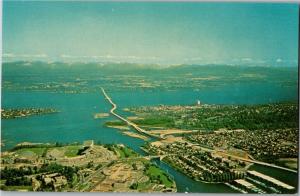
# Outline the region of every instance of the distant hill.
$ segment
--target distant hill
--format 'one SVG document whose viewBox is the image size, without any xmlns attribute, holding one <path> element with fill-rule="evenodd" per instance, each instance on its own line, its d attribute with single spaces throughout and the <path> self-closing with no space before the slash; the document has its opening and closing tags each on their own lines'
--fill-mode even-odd
<svg viewBox="0 0 300 196">
<path fill-rule="evenodd" d="M 31 62 L 21 61 L 15 62 L 2 63 L 3 73 L 5 74 L 14 72 L 17 73 L 44 73 L 46 72 L 50 74 L 53 73 L 61 72 L 76 73 L 74 72 L 86 73 L 97 72 L 105 74 L 109 74 L 132 73 L 144 73 L 147 71 L 162 69 L 157 65 L 146 65 L 126 63 L 75 63 L 53 62 L 50 63 L 38 61 Z"/>
<path fill-rule="evenodd" d="M 287 88 L 296 89 L 298 84 L 298 72 L 297 67 L 272 67 L 250 66 L 212 65 L 180 65 L 165 67 L 158 65 L 122 63 L 69 63 L 57 62 L 51 63 L 34 61 L 36 62 L 30 62 L 21 61 L 17 62 L 4 63 L 2 67 L 2 89 L 7 90 L 29 90 L 40 91 L 63 92 L 91 92 L 100 87 L 104 87 L 108 89 L 112 88 L 120 90 L 137 89 L 165 90 L 184 89 L 221 89 L 225 86 L 238 89 L 248 84 L 262 85 L 268 88 Z"/>
<path fill-rule="evenodd" d="M 75 63 L 53 62 L 49 63 L 40 61 L 29 62 L 25 61 L 20 61 L 16 62 L 2 63 L 2 72 L 4 77 L 14 75 L 14 76 L 32 74 L 50 75 L 55 74 L 55 75 L 70 74 L 82 74 L 117 75 L 121 74 L 140 75 L 173 75 L 184 75 L 207 76 L 213 75 L 216 76 L 220 75 L 229 77 L 238 75 L 243 73 L 247 74 L 278 75 L 283 75 L 284 77 L 295 76 L 298 72 L 297 67 L 275 67 L 253 66 L 242 66 L 220 65 L 180 65 L 164 67 L 159 65 L 151 64 L 116 63 Z"/>
</svg>

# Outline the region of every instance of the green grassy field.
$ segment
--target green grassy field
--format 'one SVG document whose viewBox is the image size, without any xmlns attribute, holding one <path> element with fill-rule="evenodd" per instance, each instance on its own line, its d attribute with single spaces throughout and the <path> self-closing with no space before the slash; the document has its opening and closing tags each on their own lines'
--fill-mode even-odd
<svg viewBox="0 0 300 196">
<path fill-rule="evenodd" d="M 47 148 L 42 148 L 38 147 L 36 148 L 26 148 L 18 149 L 16 152 L 19 156 L 28 157 L 28 158 L 36 156 L 42 156 L 44 152 L 46 149 Z"/>
<path fill-rule="evenodd" d="M 8 191 L 32 191 L 32 187 L 30 186 L 5 186 L 4 185 L 3 190 Z"/>
<path fill-rule="evenodd" d="M 137 156 L 137 153 L 130 149 L 130 148 L 118 146 L 114 146 L 114 150 L 118 153 L 116 154 L 119 154 L 121 158 L 126 158 L 133 157 Z"/>
<path fill-rule="evenodd" d="M 149 189 L 150 186 L 151 188 L 151 184 L 148 182 L 144 182 L 146 183 L 138 183 L 138 187 L 137 188 L 138 190 L 142 190 Z"/>
<path fill-rule="evenodd" d="M 67 146 L 63 147 L 65 151 L 65 156 L 69 157 L 73 157 L 77 156 L 78 151 L 80 151 L 78 150 L 82 148 L 82 146 L 80 145 L 76 145 L 72 146 Z"/>
<path fill-rule="evenodd" d="M 83 147 L 80 145 L 69 145 L 71 146 L 57 147 L 52 147 L 48 148 L 44 147 L 28 148 L 22 148 L 15 151 L 19 156 L 29 158 L 33 158 L 37 156 L 43 156 L 47 150 L 51 150 L 56 149 L 63 152 L 65 154 L 63 155 L 69 157 L 73 157 L 77 156 L 78 151 Z"/>
<path fill-rule="evenodd" d="M 298 166 L 298 162 L 297 158 L 283 158 L 279 159 L 276 161 L 278 165 L 285 166 L 283 167 L 288 167 L 288 168 L 297 170 Z"/>
<path fill-rule="evenodd" d="M 150 178 L 159 180 L 159 181 L 167 187 L 170 188 L 173 184 L 172 182 L 162 170 L 157 167 L 153 165 L 152 165 L 147 169 L 146 173 Z"/>
</svg>

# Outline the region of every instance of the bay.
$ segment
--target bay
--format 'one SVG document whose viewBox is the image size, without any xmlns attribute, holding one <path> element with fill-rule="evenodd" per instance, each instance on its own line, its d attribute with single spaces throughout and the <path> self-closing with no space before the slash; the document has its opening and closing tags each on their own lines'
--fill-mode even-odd
<svg viewBox="0 0 300 196">
<path fill-rule="evenodd" d="M 35 107 L 54 108 L 60 111 L 58 113 L 14 119 L 6 119 L 1 121 L 2 142 L 6 145 L 2 147 L 2 151 L 8 150 L 20 142 L 59 142 L 63 143 L 82 142 L 86 140 L 92 139 L 96 142 L 107 143 L 122 143 L 132 148 L 139 153 L 144 154 L 139 148 L 145 141 L 124 135 L 118 129 L 109 128 L 104 126 L 105 121 L 116 119 L 111 116 L 106 118 L 96 119 L 93 117 L 95 113 L 109 113 L 111 106 L 103 96 L 99 88 L 99 92 L 93 93 L 70 94 L 60 93 L 25 91 L 2 91 L 2 108 L 22 108 Z M 297 99 L 296 91 L 284 87 L 271 85 L 267 83 L 261 85 L 251 84 L 235 84 L 228 86 L 219 87 L 214 89 L 192 90 L 186 89 L 171 91 L 115 91 L 112 89 L 106 89 L 107 92 L 118 106 L 118 113 L 129 116 L 133 114 L 121 110 L 129 107 L 150 106 L 163 104 L 168 105 L 194 105 L 199 99 L 202 103 L 213 104 L 261 104 L 293 100 Z M 208 184 L 194 181 L 188 177 L 170 167 L 166 164 L 162 162 L 157 162 L 158 165 L 173 176 L 178 186 L 178 192 L 236 192 L 223 184 Z"/>
</svg>

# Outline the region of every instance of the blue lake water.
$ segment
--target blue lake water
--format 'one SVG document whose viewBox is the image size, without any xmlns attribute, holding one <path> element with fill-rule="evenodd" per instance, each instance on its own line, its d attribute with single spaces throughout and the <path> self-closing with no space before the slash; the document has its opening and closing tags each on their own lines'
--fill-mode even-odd
<svg viewBox="0 0 300 196">
<path fill-rule="evenodd" d="M 13 147 L 17 143 L 25 141 L 36 142 L 81 142 L 85 140 L 91 139 L 105 143 L 124 143 L 135 149 L 143 143 L 141 140 L 135 139 L 121 134 L 118 130 L 105 127 L 103 124 L 107 120 L 113 119 L 113 117 L 98 119 L 94 119 L 94 114 L 101 112 L 109 112 L 111 105 L 104 100 L 102 94 L 73 94 L 51 93 L 37 92 L 25 93 L 18 93 L 12 92 L 3 94 L 3 106 L 8 108 L 45 107 L 52 107 L 58 109 L 59 113 L 15 119 L 2 120 L 2 140 L 5 145 L 3 150 Z"/>
<path fill-rule="evenodd" d="M 2 108 L 17 108 L 40 107 L 46 107 L 58 109 L 59 113 L 15 119 L 2 120 L 1 124 L 2 136 L 2 141 L 5 145 L 1 150 L 6 150 L 11 148 L 18 143 L 26 141 L 31 142 L 61 142 L 65 143 L 76 142 L 80 142 L 90 139 L 104 143 L 122 143 L 132 148 L 137 152 L 142 153 L 139 147 L 144 143 L 144 141 L 121 134 L 121 132 L 115 129 L 105 127 L 103 122 L 116 118 L 112 117 L 98 119 L 94 119 L 94 113 L 109 113 L 111 106 L 104 98 L 99 88 L 99 93 L 69 94 L 45 92 L 25 92 L 2 91 Z M 138 106 L 166 104 L 166 105 L 187 104 L 195 104 L 198 99 L 203 103 L 214 104 L 259 104 L 283 101 L 297 100 L 297 90 L 294 88 L 288 88 L 267 83 L 260 86 L 258 84 L 249 84 L 234 84 L 230 86 L 225 86 L 212 89 L 204 89 L 200 91 L 187 90 L 173 91 L 114 91 L 110 89 L 106 89 L 107 92 L 118 106 L 118 112 L 127 115 L 131 115 L 122 111 L 122 108 Z M 163 163 L 158 163 L 160 167 L 167 171 L 174 177 L 178 187 L 178 192 L 235 192 L 225 185 L 206 184 L 194 181 Z"/>
</svg>

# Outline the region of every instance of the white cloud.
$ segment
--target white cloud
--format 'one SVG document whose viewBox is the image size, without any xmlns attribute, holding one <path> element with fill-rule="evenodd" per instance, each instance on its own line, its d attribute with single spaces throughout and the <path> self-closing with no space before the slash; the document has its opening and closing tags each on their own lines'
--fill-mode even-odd
<svg viewBox="0 0 300 196">
<path fill-rule="evenodd" d="M 28 63 L 23 64 L 23 66 L 31 66 L 33 64 L 30 62 L 26 62 Z"/>
<path fill-rule="evenodd" d="M 4 52 L 3 57 L 8 58 L 14 58 L 16 56 L 14 54 L 10 53 L 5 53 Z"/>
<path fill-rule="evenodd" d="M 118 60 L 155 60 L 160 58 L 154 56 L 152 57 L 146 57 L 132 56 L 116 56 L 108 54 L 104 55 L 100 55 L 84 56 L 74 56 L 65 54 L 61 54 L 60 56 L 61 58 L 78 59 L 92 59 L 109 60 L 113 60 L 111 59 Z"/>
<path fill-rule="evenodd" d="M 202 57 L 192 57 L 190 58 L 186 58 L 183 60 L 188 61 L 202 61 L 203 60 Z"/>
<path fill-rule="evenodd" d="M 70 55 L 62 54 L 61 54 L 60 57 L 63 58 L 75 58 L 71 56 Z"/>
<path fill-rule="evenodd" d="M 252 61 L 252 58 L 242 58 L 241 61 L 245 61 L 248 62 Z"/>
<path fill-rule="evenodd" d="M 5 58 L 46 58 L 49 56 L 46 54 L 18 54 L 8 53 L 4 53 L 3 56 Z"/>
</svg>

